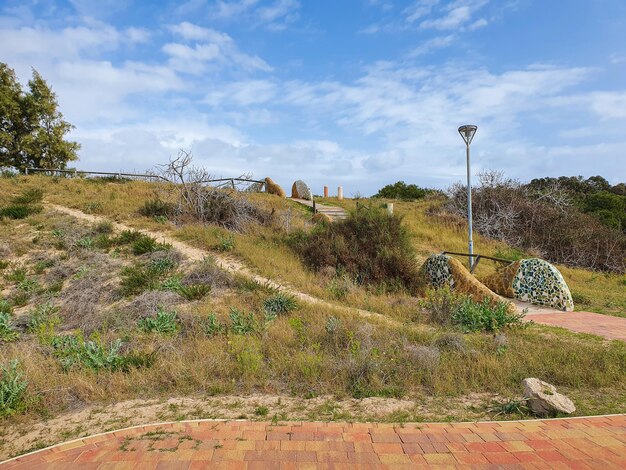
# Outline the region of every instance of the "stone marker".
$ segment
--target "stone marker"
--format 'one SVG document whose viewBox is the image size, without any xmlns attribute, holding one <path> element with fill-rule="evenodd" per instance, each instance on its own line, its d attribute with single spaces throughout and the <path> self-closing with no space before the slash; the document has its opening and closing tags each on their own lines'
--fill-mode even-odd
<svg viewBox="0 0 626 470">
<path fill-rule="evenodd" d="M 393 215 L 394 204 L 392 203 L 387 203 L 387 205 L 386 206 L 388 215 Z"/>
<path fill-rule="evenodd" d="M 293 183 L 292 190 L 292 198 L 299 199 L 312 200 L 311 192 L 308 186 L 303 180 L 298 180 Z"/>
<path fill-rule="evenodd" d="M 283 189 L 270 178 L 266 176 L 265 181 L 265 189 L 267 193 L 277 195 L 281 197 L 285 197 L 286 195 Z"/>
<path fill-rule="evenodd" d="M 329 190 L 328 186 L 324 186 L 324 198 L 328 198 L 329 196 Z"/>
<path fill-rule="evenodd" d="M 574 403 L 567 397 L 557 392 L 555 387 L 548 383 L 535 378 L 527 378 L 522 381 L 524 388 L 524 396 L 527 400 L 529 408 L 536 414 L 540 416 L 549 416 L 557 413 L 572 414 L 576 409 Z"/>
<path fill-rule="evenodd" d="M 337 196 L 338 200 L 343 200 L 343 189 L 340 185 L 338 188 Z"/>
</svg>

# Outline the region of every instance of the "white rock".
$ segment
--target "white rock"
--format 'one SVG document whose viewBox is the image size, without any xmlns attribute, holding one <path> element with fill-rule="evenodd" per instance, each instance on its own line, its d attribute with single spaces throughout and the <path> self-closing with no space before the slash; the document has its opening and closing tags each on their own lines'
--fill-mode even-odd
<svg viewBox="0 0 626 470">
<path fill-rule="evenodd" d="M 535 378 L 527 378 L 522 381 L 524 388 L 524 396 L 528 401 L 529 408 L 536 414 L 540 416 L 548 416 L 557 413 L 572 414 L 576 409 L 574 403 L 566 396 L 557 392 L 555 387 L 548 383 Z"/>
</svg>

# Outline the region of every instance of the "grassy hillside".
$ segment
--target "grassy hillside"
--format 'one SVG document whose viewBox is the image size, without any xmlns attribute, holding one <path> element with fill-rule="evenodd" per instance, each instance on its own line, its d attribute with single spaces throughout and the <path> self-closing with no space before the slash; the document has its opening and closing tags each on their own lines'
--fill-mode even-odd
<svg viewBox="0 0 626 470">
<path fill-rule="evenodd" d="M 0 178 L 0 208 L 36 189 L 43 190 L 44 201 L 28 203 L 43 210 L 21 219 L 4 218 L 0 223 L 0 307 L 8 312 L 0 329 L 0 361 L 10 372 L 10 361 L 15 360 L 19 381 L 28 383 L 19 400 L 0 408 L 0 457 L 88 432 L 85 427 L 39 435 L 15 448 L 12 442 L 34 422 L 82 408 L 93 409 L 128 400 L 167 400 L 174 396 L 205 400 L 205 405 L 167 409 L 170 418 L 235 416 L 253 419 L 369 419 L 407 421 L 519 416 L 501 413 L 509 400 L 520 399 L 522 378 L 534 375 L 554 384 L 575 400 L 579 414 L 626 412 L 626 344 L 535 325 L 508 330 L 504 334 L 468 333 L 430 323 L 418 300 L 403 292 L 358 286 L 349 279 L 339 279 L 307 270 L 285 240 L 298 229 L 310 227 L 311 213 L 299 205 L 263 193 L 250 196 L 259 204 L 274 212 L 275 222 L 283 228 L 257 226 L 242 235 L 188 221 L 174 222 L 139 215 L 138 210 L 158 192 L 163 197 L 162 188 L 144 182 L 110 182 L 36 177 Z M 456 220 L 444 220 L 427 215 L 435 200 L 415 203 L 396 203 L 421 257 L 444 249 L 464 251 L 464 226 Z M 350 311 L 296 301 L 244 278 L 220 272 L 211 260 L 211 252 L 242 259 L 257 272 L 334 303 L 372 310 L 398 321 L 389 323 L 361 317 Z M 625 305 L 623 278 L 563 269 L 573 290 L 592 299 L 584 308 L 623 314 Z M 169 246 L 133 232 L 116 232 L 106 220 L 91 224 L 50 209 L 49 203 L 72 207 L 138 228 L 162 232 L 207 251 L 207 260 L 190 260 Z M 477 237 L 478 252 L 501 256 L 508 253 L 506 246 Z M 346 400 L 372 397 L 403 404 L 401 410 L 385 407 L 383 402 L 368 408 L 359 401 L 345 406 Z M 133 413 L 127 413 L 123 421 L 99 418 L 91 431 L 133 422 Z M 278 396 L 274 406 L 250 405 L 249 396 Z M 231 397 L 228 406 L 217 407 L 207 404 L 208 397 Z M 479 275 L 488 274 L 493 267 L 486 263 L 479 265 Z M 281 406 L 281 397 L 289 397 L 290 407 Z M 355 201 L 342 201 L 349 208 Z"/>
</svg>

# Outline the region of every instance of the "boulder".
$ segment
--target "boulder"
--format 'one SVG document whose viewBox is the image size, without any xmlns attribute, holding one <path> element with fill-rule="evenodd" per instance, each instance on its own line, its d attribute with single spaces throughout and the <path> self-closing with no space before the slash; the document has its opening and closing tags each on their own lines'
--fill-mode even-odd
<svg viewBox="0 0 626 470">
<path fill-rule="evenodd" d="M 312 196 L 311 192 L 308 186 L 303 180 L 298 180 L 293 183 L 292 190 L 292 198 L 299 199 L 311 200 Z"/>
<path fill-rule="evenodd" d="M 272 194 L 277 195 L 284 198 L 286 195 L 283 189 L 270 178 L 266 176 L 265 181 L 265 189 L 268 194 Z"/>
<path fill-rule="evenodd" d="M 576 409 L 574 403 L 567 397 L 557 392 L 555 387 L 548 383 L 535 378 L 527 378 L 522 381 L 524 388 L 524 396 L 530 409 L 536 414 L 543 417 L 553 415 L 558 413 L 569 414 L 573 413 Z"/>
</svg>

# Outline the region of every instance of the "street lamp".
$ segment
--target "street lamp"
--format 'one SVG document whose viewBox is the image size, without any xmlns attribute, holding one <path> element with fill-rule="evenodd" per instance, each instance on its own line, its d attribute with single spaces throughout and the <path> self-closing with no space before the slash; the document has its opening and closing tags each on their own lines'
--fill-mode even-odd
<svg viewBox="0 0 626 470">
<path fill-rule="evenodd" d="M 468 214 L 468 218 L 469 258 L 469 264 L 470 270 L 472 270 L 474 261 L 473 260 L 473 241 L 472 218 L 472 209 L 471 186 L 470 155 L 470 145 L 477 130 L 477 125 L 462 125 L 458 130 L 466 145 L 467 175 L 467 192 Z"/>
</svg>

